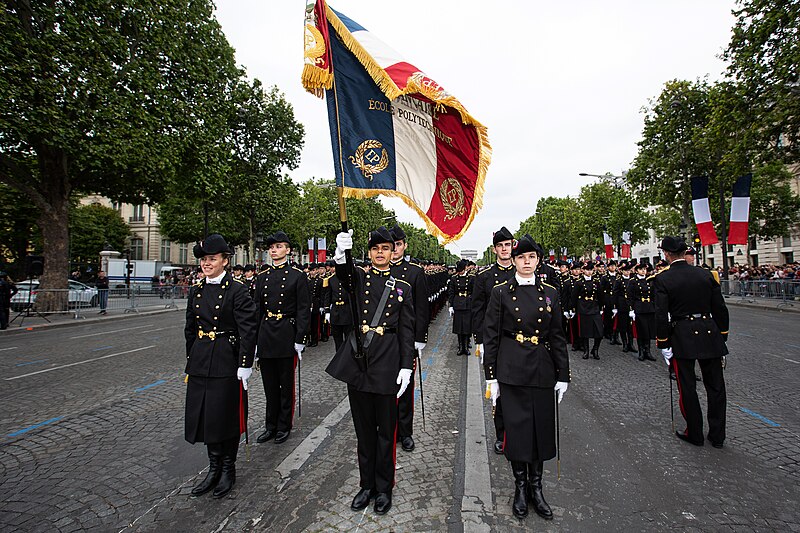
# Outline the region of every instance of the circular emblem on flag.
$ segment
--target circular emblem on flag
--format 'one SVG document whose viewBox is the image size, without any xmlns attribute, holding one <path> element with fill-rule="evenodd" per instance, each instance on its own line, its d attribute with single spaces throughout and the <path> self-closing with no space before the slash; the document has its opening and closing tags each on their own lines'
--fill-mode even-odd
<svg viewBox="0 0 800 533">
<path fill-rule="evenodd" d="M 354 155 L 349 156 L 350 162 L 361 170 L 363 176 L 371 181 L 374 175 L 378 174 L 387 168 L 389 163 L 389 158 L 387 150 L 383 148 L 381 143 L 376 140 L 366 140 L 359 145 Z M 377 149 L 381 149 L 380 153 Z"/>
<path fill-rule="evenodd" d="M 325 52 L 325 45 L 324 38 L 320 31 L 317 28 L 310 24 L 306 24 L 305 29 L 305 34 L 304 38 L 305 42 L 305 48 L 304 57 L 309 60 L 313 64 L 325 63 L 322 57 Z"/>
<path fill-rule="evenodd" d="M 442 182 L 439 188 L 439 194 L 444 208 L 447 214 L 444 219 L 446 221 L 463 215 L 465 211 L 465 197 L 463 189 L 461 185 L 455 178 L 449 177 Z"/>
</svg>

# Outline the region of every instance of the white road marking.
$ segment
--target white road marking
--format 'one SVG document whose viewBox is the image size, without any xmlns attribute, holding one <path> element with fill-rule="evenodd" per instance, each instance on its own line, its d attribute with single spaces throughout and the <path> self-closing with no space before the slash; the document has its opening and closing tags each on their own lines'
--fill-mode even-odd
<svg viewBox="0 0 800 533">
<path fill-rule="evenodd" d="M 153 345 L 135 349 L 107 355 L 82 361 L 45 369 L 21 375 L 8 378 L 5 378 L 6 381 L 14 380 L 56 370 L 78 365 L 122 355 L 156 347 Z"/>
<path fill-rule="evenodd" d="M 89 334 L 82 335 L 70 337 L 70 339 L 77 339 L 95 336 L 126 331 L 144 328 L 153 326 L 153 324 L 146 324 L 148 325 L 138 326 L 115 330 L 106 331 Z"/>
<path fill-rule="evenodd" d="M 4 351 L 11 350 L 19 348 L 15 346 L 16 347 L 12 347 L 4 348 L 0 349 L 0 351 Z"/>
<path fill-rule="evenodd" d="M 782 356 L 770 353 L 764 352 L 765 355 L 767 355 L 781 359 L 786 360 L 784 361 L 790 362 L 796 364 L 800 364 L 800 361 L 797 361 L 792 359 L 786 358 Z"/>
</svg>

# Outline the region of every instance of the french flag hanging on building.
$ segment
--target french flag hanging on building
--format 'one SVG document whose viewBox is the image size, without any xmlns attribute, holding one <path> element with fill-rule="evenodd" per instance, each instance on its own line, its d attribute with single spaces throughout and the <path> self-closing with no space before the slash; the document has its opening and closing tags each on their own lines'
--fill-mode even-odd
<svg viewBox="0 0 800 533">
<path fill-rule="evenodd" d="M 728 239 L 728 244 L 742 245 L 746 245 L 748 240 L 748 232 L 750 201 L 750 193 L 752 181 L 752 172 L 739 177 L 733 187 L 733 195 L 731 203 L 730 224 Z"/>
<path fill-rule="evenodd" d="M 631 258 L 631 234 L 627 231 L 623 231 L 622 236 L 622 241 L 620 257 L 622 258 L 629 259 Z"/>
<path fill-rule="evenodd" d="M 691 177 L 692 206 L 694 219 L 703 246 L 715 244 L 719 242 L 711 217 L 708 196 L 708 176 Z"/>
<path fill-rule="evenodd" d="M 306 6 L 305 61 L 302 77 L 303 86 L 314 94 L 326 96 L 337 183 L 345 197 L 363 198 L 378 195 L 398 196 L 424 219 L 430 233 L 443 238 L 445 243 L 458 239 L 464 234 L 482 204 L 485 177 L 492 156 L 486 127 L 476 120 L 453 95 L 358 23 L 327 6 L 324 0 L 318 0 Z"/>
<path fill-rule="evenodd" d="M 604 245 L 606 258 L 609 259 L 614 258 L 613 242 L 611 237 L 607 232 L 603 232 Z"/>
</svg>

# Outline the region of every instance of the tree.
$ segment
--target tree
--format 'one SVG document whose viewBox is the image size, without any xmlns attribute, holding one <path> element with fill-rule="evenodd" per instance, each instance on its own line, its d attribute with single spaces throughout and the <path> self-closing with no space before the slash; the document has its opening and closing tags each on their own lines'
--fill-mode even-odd
<svg viewBox="0 0 800 533">
<path fill-rule="evenodd" d="M 229 123 L 231 85 L 241 74 L 234 63 L 234 54 L 213 15 L 214 6 L 210 0 L 159 2 L 151 0 L 74 0 L 39 2 L 8 0 L 0 10 L 0 155 L 0 181 L 25 194 L 41 213 L 37 222 L 42 233 L 45 268 L 42 286 L 65 288 L 68 271 L 69 203 L 74 194 L 97 193 L 119 201 L 156 203 L 178 188 L 213 190 L 227 160 L 221 141 Z"/>
<path fill-rule="evenodd" d="M 97 204 L 77 206 L 72 209 L 70 215 L 70 258 L 73 263 L 99 264 L 99 253 L 107 243 L 113 250 L 122 250 L 125 246 L 125 241 L 130 233 L 130 228 L 121 218 L 116 210 Z"/>
<path fill-rule="evenodd" d="M 7 271 L 12 279 L 21 279 L 25 274 L 23 264 L 24 257 L 30 253 L 41 253 L 41 235 L 36 224 L 38 212 L 35 208 L 31 208 L 23 194 L 0 183 L 0 260 L 3 264 L 0 269 Z"/>
<path fill-rule="evenodd" d="M 546 197 L 538 200 L 535 213 L 521 223 L 516 235 L 519 237 L 525 234 L 529 234 L 548 252 L 552 247 L 559 256 L 562 246 L 568 249 L 568 255 L 581 255 L 583 251 L 583 244 L 580 239 L 581 230 L 575 223 L 575 214 L 579 212 L 577 200 L 573 198 Z"/>
</svg>

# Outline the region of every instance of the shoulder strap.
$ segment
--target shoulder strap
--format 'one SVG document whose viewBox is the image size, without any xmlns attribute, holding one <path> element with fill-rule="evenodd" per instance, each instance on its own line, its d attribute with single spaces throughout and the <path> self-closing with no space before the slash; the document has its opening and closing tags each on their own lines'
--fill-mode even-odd
<svg viewBox="0 0 800 533">
<path fill-rule="evenodd" d="M 395 287 L 396 281 L 394 277 L 390 276 L 387 280 L 380 300 L 371 321 L 370 328 L 375 328 L 380 321 L 382 316 L 390 294 Z M 363 346 L 365 350 L 368 348 L 374 336 L 375 332 L 374 330 L 370 329 L 365 336 L 363 342 Z"/>
</svg>

